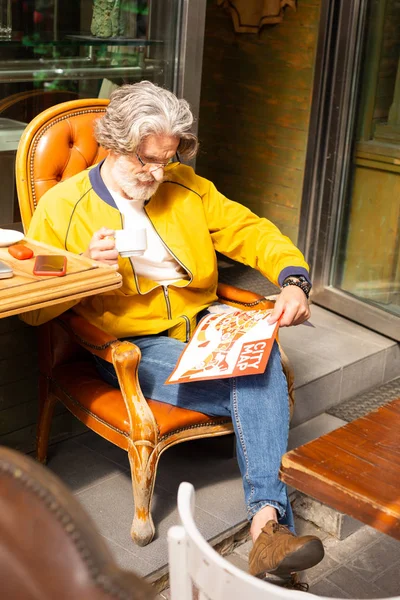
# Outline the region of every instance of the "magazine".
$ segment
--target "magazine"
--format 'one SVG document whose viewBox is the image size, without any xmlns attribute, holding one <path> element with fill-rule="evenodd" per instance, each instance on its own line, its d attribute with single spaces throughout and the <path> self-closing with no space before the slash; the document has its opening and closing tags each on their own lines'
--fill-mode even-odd
<svg viewBox="0 0 400 600">
<path fill-rule="evenodd" d="M 264 373 L 279 325 L 277 322 L 271 325 L 267 322 L 271 310 L 261 310 L 243 311 L 239 310 L 230 313 L 214 314 L 209 314 L 200 321 L 191 339 L 182 353 L 174 370 L 165 383 L 169 384 L 211 379 L 215 379 Z"/>
</svg>

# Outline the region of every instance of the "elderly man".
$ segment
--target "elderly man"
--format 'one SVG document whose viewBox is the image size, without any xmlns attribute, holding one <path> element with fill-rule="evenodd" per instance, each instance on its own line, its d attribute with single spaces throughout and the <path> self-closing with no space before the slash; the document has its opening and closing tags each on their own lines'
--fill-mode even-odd
<svg viewBox="0 0 400 600">
<path fill-rule="evenodd" d="M 236 433 L 238 461 L 243 480 L 244 494 L 254 545 L 250 557 L 250 571 L 256 575 L 268 572 L 283 576 L 312 567 L 322 559 L 324 553 L 321 541 L 313 536 L 295 537 L 293 518 L 285 486 L 278 478 L 281 456 L 286 451 L 289 423 L 289 409 L 287 383 L 282 370 L 279 349 L 275 342 L 265 374 L 226 379 L 164 386 L 201 314 L 216 300 L 217 276 L 216 251 L 253 267 L 282 288 L 270 320 L 283 326 L 298 325 L 309 317 L 308 296 L 310 285 L 307 266 L 301 253 L 271 222 L 257 216 L 243 206 L 224 197 L 211 182 L 195 174 L 192 168 L 179 163 L 175 157 L 191 158 L 196 154 L 198 143 L 190 129 L 194 119 L 187 102 L 149 82 L 144 81 L 114 90 L 105 115 L 97 121 L 95 133 L 98 142 L 109 152 L 103 162 L 57 185 L 43 196 L 31 222 L 28 236 L 117 267 L 123 276 L 122 288 L 109 293 L 26 314 L 24 319 L 33 324 L 42 323 L 74 305 L 74 310 L 102 329 L 120 338 L 130 339 L 140 348 L 142 355 L 139 377 L 144 396 L 215 416 L 231 416 Z M 121 229 L 133 230 L 138 228 L 147 230 L 147 248 L 142 256 L 121 259 L 115 246 L 114 231 Z M 96 358 L 98 369 L 103 378 L 116 387 L 118 383 L 112 366 Z"/>
</svg>

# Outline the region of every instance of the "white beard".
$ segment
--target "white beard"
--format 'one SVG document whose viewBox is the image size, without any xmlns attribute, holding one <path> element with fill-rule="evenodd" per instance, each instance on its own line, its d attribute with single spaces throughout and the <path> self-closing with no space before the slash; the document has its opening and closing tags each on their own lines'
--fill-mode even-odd
<svg viewBox="0 0 400 600">
<path fill-rule="evenodd" d="M 112 168 L 112 176 L 126 195 L 133 201 L 142 202 L 150 198 L 157 190 L 161 182 L 155 181 L 150 173 L 140 173 L 136 175 L 131 174 L 124 163 L 124 157 L 118 157 L 115 162 Z M 141 182 L 149 182 L 144 185 Z"/>
</svg>

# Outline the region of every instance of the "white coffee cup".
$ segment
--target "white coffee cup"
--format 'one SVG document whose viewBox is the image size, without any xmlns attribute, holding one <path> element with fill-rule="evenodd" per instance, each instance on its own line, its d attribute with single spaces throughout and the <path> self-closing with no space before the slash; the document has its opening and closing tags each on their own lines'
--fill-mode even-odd
<svg viewBox="0 0 400 600">
<path fill-rule="evenodd" d="M 142 256 L 147 247 L 147 234 L 146 229 L 124 229 L 124 230 L 115 230 L 115 241 L 116 247 L 121 257 Z"/>
</svg>

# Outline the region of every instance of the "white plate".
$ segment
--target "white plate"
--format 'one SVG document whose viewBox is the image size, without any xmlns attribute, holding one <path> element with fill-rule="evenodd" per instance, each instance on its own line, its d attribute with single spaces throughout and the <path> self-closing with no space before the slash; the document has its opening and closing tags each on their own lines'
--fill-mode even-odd
<svg viewBox="0 0 400 600">
<path fill-rule="evenodd" d="M 13 230 L 3 229 L 0 228 L 0 247 L 6 247 L 11 245 L 20 241 L 24 238 L 24 234 L 18 231 Z"/>
</svg>

